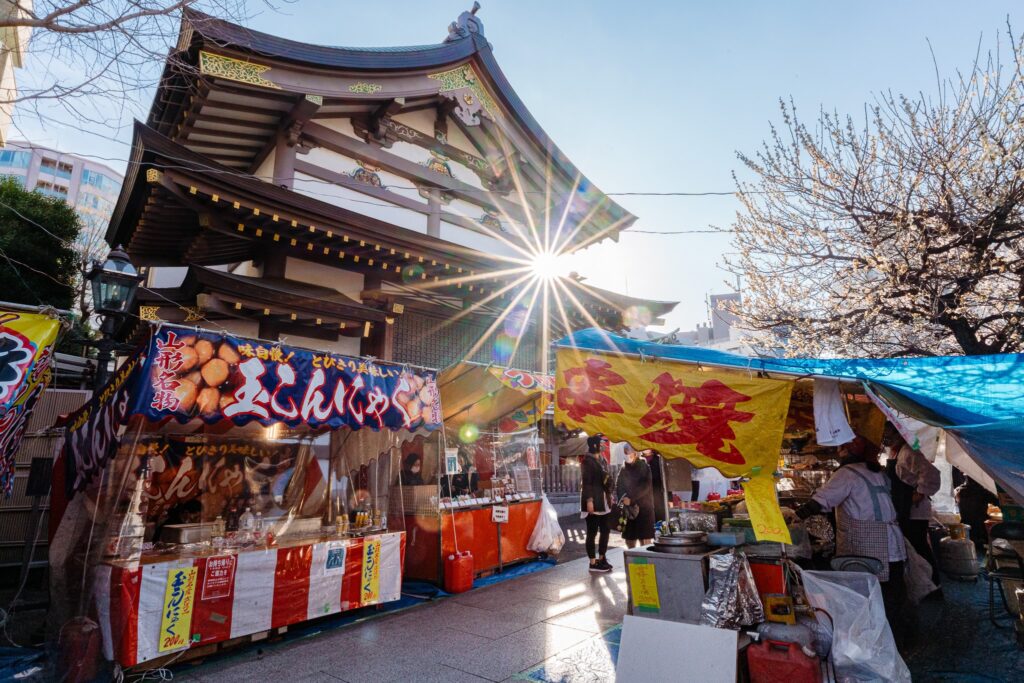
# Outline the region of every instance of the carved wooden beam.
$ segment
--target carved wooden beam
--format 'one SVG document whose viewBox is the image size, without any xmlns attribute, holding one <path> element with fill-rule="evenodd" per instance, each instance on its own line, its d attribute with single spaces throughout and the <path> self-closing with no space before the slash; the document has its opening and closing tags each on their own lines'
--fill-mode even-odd
<svg viewBox="0 0 1024 683">
<path fill-rule="evenodd" d="M 281 118 L 277 131 L 260 150 L 254 158 L 248 169 L 248 173 L 254 173 L 274 149 L 281 151 L 283 147 L 292 148 L 292 154 L 299 143 L 299 139 L 304 128 L 322 104 L 322 98 L 318 96 L 306 95 L 300 97 L 289 112 Z M 275 171 L 275 181 L 278 175 Z"/>
<path fill-rule="evenodd" d="M 488 161 L 449 144 L 444 140 L 426 134 L 389 116 L 384 116 L 376 121 L 376 130 L 372 128 L 374 122 L 368 125 L 357 119 L 352 120 L 354 131 L 368 140 L 372 140 L 385 147 L 390 147 L 394 141 L 400 140 L 440 154 L 464 165 L 473 171 L 489 190 L 498 186 L 500 179 L 494 172 Z"/>
<path fill-rule="evenodd" d="M 366 128 L 366 138 L 368 142 L 372 141 L 389 148 L 392 142 L 387 138 L 386 133 L 382 125 L 382 121 L 386 118 L 390 121 L 390 117 L 400 112 L 406 103 L 406 99 L 400 97 L 391 99 L 380 106 L 370 114 L 368 126 Z"/>
</svg>

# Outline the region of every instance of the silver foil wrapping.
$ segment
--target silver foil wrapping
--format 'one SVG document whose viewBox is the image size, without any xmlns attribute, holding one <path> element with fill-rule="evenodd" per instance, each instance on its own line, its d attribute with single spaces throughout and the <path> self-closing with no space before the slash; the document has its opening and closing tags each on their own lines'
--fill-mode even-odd
<svg viewBox="0 0 1024 683">
<path fill-rule="evenodd" d="M 701 623 L 719 628 L 738 629 L 760 623 L 765 620 L 764 612 L 746 555 L 742 552 L 734 550 L 727 554 L 720 554 L 709 556 L 709 588 L 702 602 L 701 611 Z"/>
</svg>

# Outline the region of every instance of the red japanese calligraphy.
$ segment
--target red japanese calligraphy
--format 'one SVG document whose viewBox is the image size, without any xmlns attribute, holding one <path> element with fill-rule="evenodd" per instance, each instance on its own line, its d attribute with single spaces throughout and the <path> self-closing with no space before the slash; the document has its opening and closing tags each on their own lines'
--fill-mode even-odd
<svg viewBox="0 0 1024 683">
<path fill-rule="evenodd" d="M 556 394 L 557 405 L 574 421 L 579 422 L 588 416 L 600 416 L 607 413 L 624 413 L 623 408 L 612 398 L 603 392 L 614 386 L 625 384 L 626 380 L 611 370 L 611 364 L 591 357 L 580 367 L 569 368 L 563 374 L 567 386 L 558 390 Z"/>
<path fill-rule="evenodd" d="M 717 380 L 708 380 L 698 387 L 687 386 L 666 372 L 656 377 L 653 382 L 655 386 L 644 399 L 650 410 L 639 420 L 643 428 L 661 427 L 641 436 L 651 443 L 672 444 L 694 444 L 699 454 L 724 463 L 743 465 L 746 461 L 734 444 L 725 441 L 737 438 L 730 423 L 735 422 L 747 423 L 754 419 L 754 413 L 736 410 L 736 405 L 752 399 Z"/>
</svg>

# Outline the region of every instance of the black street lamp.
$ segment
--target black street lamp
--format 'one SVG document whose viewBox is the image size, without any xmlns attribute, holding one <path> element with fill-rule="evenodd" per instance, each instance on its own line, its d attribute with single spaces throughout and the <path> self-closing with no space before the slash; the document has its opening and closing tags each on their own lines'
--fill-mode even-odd
<svg viewBox="0 0 1024 683">
<path fill-rule="evenodd" d="M 123 247 L 119 246 L 110 252 L 104 262 L 94 261 L 92 267 L 85 277 L 92 285 L 94 310 L 103 317 L 100 339 L 93 344 L 98 348 L 96 381 L 95 388 L 99 389 L 106 383 L 109 376 L 109 364 L 118 345 L 113 336 L 119 323 L 128 313 L 141 277 L 131 262 Z"/>
</svg>

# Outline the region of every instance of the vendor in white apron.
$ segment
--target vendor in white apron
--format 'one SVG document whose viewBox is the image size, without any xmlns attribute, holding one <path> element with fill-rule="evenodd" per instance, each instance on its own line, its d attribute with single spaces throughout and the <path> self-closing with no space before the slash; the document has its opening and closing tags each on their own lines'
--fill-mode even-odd
<svg viewBox="0 0 1024 683">
<path fill-rule="evenodd" d="M 878 559 L 883 564 L 879 577 L 889 623 L 905 599 L 904 570 L 906 555 L 903 536 L 898 524 L 897 515 L 890 493 L 890 480 L 877 460 L 877 450 L 859 435 L 851 442 L 839 447 L 840 467 L 826 484 L 812 496 L 812 500 L 800 508 L 797 513 L 802 519 L 829 510 L 836 510 L 836 556 L 864 556 Z"/>
</svg>

